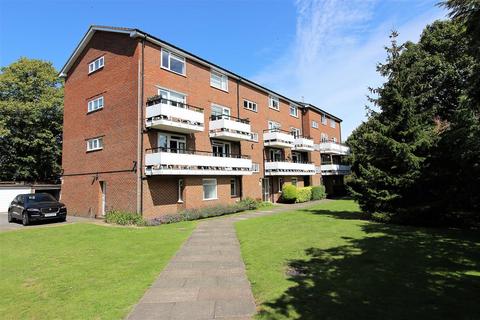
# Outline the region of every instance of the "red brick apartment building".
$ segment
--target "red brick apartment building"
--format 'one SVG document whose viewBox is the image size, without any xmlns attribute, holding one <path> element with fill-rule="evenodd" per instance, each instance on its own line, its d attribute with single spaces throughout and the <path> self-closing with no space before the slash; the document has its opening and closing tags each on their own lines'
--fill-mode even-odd
<svg viewBox="0 0 480 320">
<path fill-rule="evenodd" d="M 61 75 L 65 80 L 62 198 L 73 214 L 101 217 L 109 208 L 141 213 L 148 218 L 176 212 L 183 209 L 234 202 L 247 197 L 277 202 L 283 183 L 291 183 L 300 186 L 325 184 L 329 193 L 343 184 L 343 176 L 349 172 L 349 167 L 342 164 L 342 158 L 349 150 L 341 144 L 341 119 L 310 104 L 295 101 L 137 29 L 91 26 L 61 71 Z"/>
</svg>

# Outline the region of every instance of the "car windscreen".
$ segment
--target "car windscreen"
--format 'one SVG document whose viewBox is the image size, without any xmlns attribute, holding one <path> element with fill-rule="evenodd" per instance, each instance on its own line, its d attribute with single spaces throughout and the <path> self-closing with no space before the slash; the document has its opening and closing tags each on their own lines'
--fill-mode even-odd
<svg viewBox="0 0 480 320">
<path fill-rule="evenodd" d="M 56 200 L 52 195 L 48 194 L 33 194 L 31 195 L 26 195 L 25 198 L 28 204 L 29 203 L 43 202 L 50 201 L 56 201 Z"/>
</svg>

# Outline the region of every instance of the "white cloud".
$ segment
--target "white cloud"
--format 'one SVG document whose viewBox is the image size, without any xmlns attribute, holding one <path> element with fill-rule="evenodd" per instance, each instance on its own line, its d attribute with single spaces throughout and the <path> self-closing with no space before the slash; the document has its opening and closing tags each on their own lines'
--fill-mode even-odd
<svg viewBox="0 0 480 320">
<path fill-rule="evenodd" d="M 338 116 L 343 119 L 343 137 L 347 137 L 356 126 L 364 119 L 367 90 L 368 86 L 378 86 L 382 80 L 375 71 L 376 64 L 385 58 L 384 47 L 387 43 L 390 30 L 394 28 L 400 31 L 400 41 L 412 40 L 416 41 L 425 25 L 436 19 L 443 17 L 443 13 L 435 7 L 400 25 L 395 25 L 397 19 L 387 17 L 379 21 L 373 19 L 377 2 L 373 0 L 297 0 L 297 13 L 296 38 L 284 54 L 252 78 L 254 80 L 295 99 L 308 101 Z"/>
</svg>

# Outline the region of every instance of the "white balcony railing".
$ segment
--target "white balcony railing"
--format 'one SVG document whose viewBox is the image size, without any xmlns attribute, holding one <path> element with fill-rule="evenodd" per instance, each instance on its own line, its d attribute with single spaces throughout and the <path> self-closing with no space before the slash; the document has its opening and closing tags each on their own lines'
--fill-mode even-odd
<svg viewBox="0 0 480 320">
<path fill-rule="evenodd" d="M 225 140 L 236 141 L 247 140 L 251 140 L 252 133 L 251 130 L 251 126 L 248 120 L 238 118 L 230 116 L 212 116 L 212 117 L 209 123 L 209 136 L 212 138 L 219 138 Z"/>
<path fill-rule="evenodd" d="M 204 116 L 203 109 L 178 102 L 161 98 L 150 102 L 146 109 L 146 127 L 177 132 L 188 133 L 192 133 L 204 131 Z"/>
<path fill-rule="evenodd" d="M 293 150 L 299 151 L 303 151 L 310 152 L 315 150 L 314 147 L 314 142 L 312 139 L 305 137 L 296 137 L 294 140 L 294 146 Z"/>
<path fill-rule="evenodd" d="M 315 165 L 312 163 L 299 163 L 284 161 L 265 161 L 265 175 L 270 176 L 283 176 L 294 175 L 292 176 L 301 175 L 315 175 Z"/>
<path fill-rule="evenodd" d="M 149 150 L 145 157 L 145 171 L 146 175 L 252 175 L 252 162 L 250 158 L 246 156 L 227 154 L 221 154 L 208 152 L 174 149 L 159 148 Z"/>
<path fill-rule="evenodd" d="M 348 165 L 336 164 L 322 164 L 320 167 L 321 174 L 324 175 L 346 175 L 350 174 L 352 168 Z"/>
<path fill-rule="evenodd" d="M 341 144 L 333 142 L 323 142 L 315 146 L 315 150 L 316 149 L 321 152 L 319 153 L 332 154 L 346 155 L 348 154 L 350 150 L 348 146 Z"/>
<path fill-rule="evenodd" d="M 269 129 L 271 130 L 266 130 L 263 134 L 264 146 L 270 147 L 287 148 L 293 148 L 294 146 L 294 141 L 295 139 L 293 135 L 289 132 L 280 130 L 281 129 Z"/>
</svg>

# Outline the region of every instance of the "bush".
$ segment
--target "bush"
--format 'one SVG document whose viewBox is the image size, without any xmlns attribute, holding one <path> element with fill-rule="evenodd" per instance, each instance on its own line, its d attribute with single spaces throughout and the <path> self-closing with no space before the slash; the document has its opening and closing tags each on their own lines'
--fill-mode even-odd
<svg viewBox="0 0 480 320">
<path fill-rule="evenodd" d="M 324 199 L 326 198 L 325 187 L 326 186 L 320 185 L 318 186 L 316 186 L 312 187 L 312 200 L 317 200 Z"/>
<path fill-rule="evenodd" d="M 297 199 L 297 187 L 293 185 L 289 184 L 285 184 L 282 189 L 282 196 L 281 198 L 282 202 L 289 203 L 294 203 Z"/>
<path fill-rule="evenodd" d="M 304 202 L 310 201 L 312 196 L 312 187 L 305 187 L 301 188 L 298 188 L 297 191 L 297 197 L 295 202 L 299 203 Z"/>
<path fill-rule="evenodd" d="M 146 223 L 142 216 L 138 214 L 134 213 L 114 210 L 109 210 L 105 215 L 105 222 L 110 223 L 121 225 L 133 225 L 142 226 L 146 225 Z"/>
</svg>

